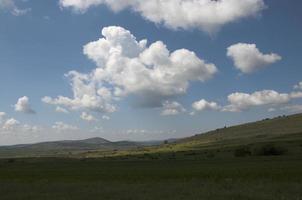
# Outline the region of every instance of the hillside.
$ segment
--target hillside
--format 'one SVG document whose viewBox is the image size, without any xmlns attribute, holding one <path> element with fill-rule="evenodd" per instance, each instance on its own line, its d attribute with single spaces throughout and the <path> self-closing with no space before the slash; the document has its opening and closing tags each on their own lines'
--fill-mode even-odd
<svg viewBox="0 0 302 200">
<path fill-rule="evenodd" d="M 212 155 L 224 157 L 227 156 L 234 156 L 236 150 L 241 148 L 246 149 L 247 154 L 259 154 L 260 151 L 266 148 L 271 148 L 274 150 L 281 151 L 288 154 L 302 154 L 302 114 L 295 114 L 297 115 L 285 116 L 281 116 L 271 119 L 265 119 L 260 121 L 229 127 L 220 128 L 209 132 L 200 134 L 190 137 L 177 140 L 164 145 L 150 147 L 146 147 L 129 151 L 130 150 L 124 151 L 114 152 L 114 154 L 106 154 L 106 156 L 136 156 L 142 158 L 142 154 L 148 157 L 156 158 L 160 157 L 172 159 L 176 158 L 177 155 L 184 158 L 189 158 L 191 155 L 203 157 L 211 157 Z M 84 152 L 79 156 L 94 157 L 104 156 L 103 152 L 94 151 L 96 152 Z"/>
<path fill-rule="evenodd" d="M 244 141 L 249 143 L 254 142 L 271 140 L 275 140 L 279 138 L 290 137 L 294 134 L 302 134 L 302 114 L 295 114 L 297 115 L 285 116 L 281 116 L 271 119 L 266 119 L 256 122 L 244 124 L 236 126 L 220 128 L 206 133 L 196 135 L 192 137 L 187 138 L 177 141 L 177 144 L 203 145 L 205 146 L 210 145 L 210 146 L 218 143 L 222 143 L 235 144 L 238 142 L 240 143 Z"/>
</svg>

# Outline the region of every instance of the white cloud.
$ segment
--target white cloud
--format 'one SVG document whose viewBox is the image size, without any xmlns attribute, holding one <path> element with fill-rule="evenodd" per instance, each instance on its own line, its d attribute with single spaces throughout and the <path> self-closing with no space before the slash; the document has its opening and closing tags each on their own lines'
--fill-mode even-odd
<svg viewBox="0 0 302 200">
<path fill-rule="evenodd" d="M 201 101 L 197 101 L 192 104 L 192 108 L 196 111 L 212 110 L 219 110 L 221 109 L 221 105 L 220 107 L 216 102 L 209 102 L 203 99 L 199 100 Z"/>
<path fill-rule="evenodd" d="M 87 44 L 84 48 L 84 54 L 94 61 L 98 66 L 94 73 L 94 79 L 112 84 L 114 88 L 114 95 L 119 96 L 125 96 L 130 94 L 147 95 L 153 100 L 152 96 L 160 99 L 156 104 L 161 104 L 161 100 L 167 97 L 184 94 L 189 86 L 189 81 L 205 81 L 211 78 L 217 71 L 215 64 L 210 64 L 200 59 L 191 51 L 184 49 L 177 50 L 170 53 L 166 46 L 160 41 L 155 42 L 146 48 L 147 40 L 137 41 L 135 37 L 128 31 L 120 27 L 105 27 L 102 31 L 104 37 L 97 41 Z"/>
<path fill-rule="evenodd" d="M 89 131 L 94 133 L 96 132 L 99 133 L 103 133 L 104 132 L 104 128 L 100 126 L 96 126 L 94 127 Z"/>
<path fill-rule="evenodd" d="M 270 105 L 278 105 L 287 103 L 291 100 L 291 96 L 289 94 L 283 93 L 279 93 L 273 90 L 264 90 L 262 91 L 258 91 L 251 94 L 245 93 L 233 93 L 228 96 L 228 100 L 230 104 L 224 107 L 223 111 L 235 112 L 239 112 L 243 110 L 249 109 L 249 108 L 257 106 Z"/>
<path fill-rule="evenodd" d="M 268 112 L 275 112 L 276 110 L 276 108 L 270 108 L 269 107 Z"/>
<path fill-rule="evenodd" d="M 300 82 L 296 85 L 295 84 L 294 89 L 298 90 L 302 90 L 302 81 Z"/>
<path fill-rule="evenodd" d="M 281 108 L 281 110 L 283 110 L 293 113 L 298 113 L 302 112 L 302 105 L 288 105 Z"/>
<path fill-rule="evenodd" d="M 64 122 L 55 122 L 55 124 L 51 127 L 54 129 L 60 132 L 63 131 L 74 131 L 80 129 L 76 126 L 75 126 L 63 123 Z"/>
<path fill-rule="evenodd" d="M 276 91 L 272 90 L 263 90 L 261 91 L 257 91 L 250 94 L 246 93 L 236 92 L 228 95 L 228 100 L 229 104 L 224 106 L 220 106 L 215 102 L 209 102 L 203 99 L 192 104 L 193 112 L 189 113 L 193 116 L 195 113 L 195 111 L 212 110 L 220 111 L 225 112 L 240 112 L 249 109 L 253 107 L 264 106 L 272 106 L 268 110 L 269 112 L 273 112 L 281 108 L 285 108 L 282 110 L 288 110 L 298 108 L 300 107 L 296 105 L 292 106 L 288 104 L 293 100 L 302 98 L 302 92 L 299 91 L 287 93 L 280 93 Z"/>
<path fill-rule="evenodd" d="M 15 128 L 20 125 L 20 122 L 17 120 L 13 118 L 9 118 L 11 119 L 7 119 L 4 123 L 2 128 L 5 130 L 10 130 Z"/>
<path fill-rule="evenodd" d="M 42 130 L 41 129 L 41 128 L 37 126 L 27 125 L 29 124 L 24 124 L 22 127 L 23 131 L 28 132 L 35 133 Z"/>
<path fill-rule="evenodd" d="M 227 56 L 231 58 L 232 58 L 233 61 L 236 68 L 238 69 L 243 73 L 251 73 L 261 69 L 282 59 L 279 55 L 274 53 L 266 54 L 261 53 L 258 49 L 255 44 L 238 43 L 231 46 L 227 48 Z"/>
<path fill-rule="evenodd" d="M 59 106 L 57 106 L 55 110 L 56 112 L 68 114 L 70 112 L 68 110 Z"/>
<path fill-rule="evenodd" d="M 223 111 L 232 112 L 240 112 L 244 110 L 247 110 L 253 107 L 261 106 L 265 106 L 267 105 L 271 106 L 268 110 L 269 112 L 273 112 L 277 110 L 287 110 L 289 111 L 300 107 L 296 105 L 289 105 L 293 100 L 297 99 L 301 99 L 302 97 L 302 92 L 298 91 L 295 91 L 287 93 L 280 93 L 276 91 L 272 90 L 263 90 L 261 91 L 257 91 L 253 93 L 249 94 L 250 93 L 242 93 L 238 92 L 230 94 L 228 98 L 229 105 L 224 106 L 221 110 Z"/>
<path fill-rule="evenodd" d="M 163 103 L 163 112 L 162 110 L 161 115 L 165 116 L 172 115 L 177 115 L 186 111 L 186 109 L 179 103 L 175 101 L 169 102 L 171 101 L 167 101 Z"/>
<path fill-rule="evenodd" d="M 302 98 L 302 92 L 298 91 L 300 92 L 292 92 L 290 93 L 290 97 L 293 99 Z"/>
<path fill-rule="evenodd" d="M 41 128 L 37 126 L 33 126 L 28 124 L 23 124 L 17 120 L 13 118 L 6 118 L 6 113 L 2 112 L 0 112 L 0 133 L 19 133 L 17 134 L 26 133 L 32 133 L 41 130 Z"/>
<path fill-rule="evenodd" d="M 16 16 L 20 16 L 24 15 L 30 11 L 32 9 L 27 8 L 25 9 L 21 9 L 17 7 L 14 0 L 0 0 L 0 11 L 2 10 L 6 10 L 10 12 L 11 14 Z"/>
<path fill-rule="evenodd" d="M 5 118 L 6 114 L 5 112 L 0 112 L 0 124 L 4 118 Z"/>
<path fill-rule="evenodd" d="M 29 98 L 26 96 L 22 96 L 24 97 L 19 98 L 16 104 L 14 105 L 15 111 L 20 112 L 26 113 L 29 114 L 35 114 L 35 112 L 31 107 L 29 102 Z"/>
<path fill-rule="evenodd" d="M 113 101 L 130 95 L 134 95 L 138 105 L 146 107 L 161 107 L 166 100 L 186 93 L 191 81 L 205 81 L 212 78 L 218 70 L 214 64 L 208 63 L 196 56 L 195 53 L 185 49 L 180 49 L 171 53 L 162 41 L 158 41 L 147 47 L 147 40 L 137 41 L 135 37 L 127 30 L 121 27 L 112 26 L 103 28 L 102 32 L 103 38 L 85 45 L 83 51 L 85 55 L 97 64 L 97 68 L 89 74 L 83 74 L 73 71 L 68 73 L 66 77 L 70 78 L 73 92 L 73 98 L 60 96 L 54 99 L 49 97 L 45 97 L 41 100 L 47 103 L 67 107 L 70 109 L 85 109 L 102 112 L 112 112 L 116 111 Z"/>
<path fill-rule="evenodd" d="M 60 6 L 64 8 L 71 8 L 78 12 L 85 12 L 88 8 L 104 4 L 116 12 L 128 8 L 132 9 L 134 11 L 139 13 L 146 19 L 157 24 L 162 24 L 171 29 L 189 29 L 196 28 L 211 33 L 215 32 L 225 25 L 245 18 L 258 16 L 266 7 L 266 6 L 263 0 L 221 0 L 217 1 L 209 0 L 166 0 L 162 1 L 156 0 L 150 0 L 146 1 L 138 0 L 60 0 Z"/>
<path fill-rule="evenodd" d="M 99 112 L 113 112 L 117 109 L 108 102 L 111 100 L 108 96 L 100 96 L 99 91 L 103 88 L 98 88 L 98 83 L 93 80 L 91 80 L 89 75 L 83 74 L 73 71 L 72 71 L 65 75 L 71 80 L 71 84 L 74 96 L 75 97 L 71 98 L 60 96 L 54 99 L 50 97 L 46 97 L 42 98 L 42 101 L 49 104 L 66 107 L 69 109 L 74 110 L 86 109 Z M 109 94 L 111 92 L 108 90 Z"/>
<path fill-rule="evenodd" d="M 94 116 L 89 114 L 85 112 L 82 112 L 81 117 L 80 115 L 81 119 L 82 119 L 86 121 L 90 121 L 89 122 L 93 121 L 97 121 L 95 117 Z"/>
<path fill-rule="evenodd" d="M 104 115 L 103 114 L 102 119 L 106 120 L 110 120 L 110 117 L 106 115 Z"/>
</svg>

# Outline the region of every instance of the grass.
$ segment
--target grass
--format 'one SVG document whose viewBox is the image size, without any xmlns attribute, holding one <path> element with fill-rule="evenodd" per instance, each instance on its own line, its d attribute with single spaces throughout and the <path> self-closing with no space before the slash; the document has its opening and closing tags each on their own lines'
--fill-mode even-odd
<svg viewBox="0 0 302 200">
<path fill-rule="evenodd" d="M 0 195 L 2 200 L 11 199 L 54 199 L 58 200 L 69 199 L 104 199 L 108 200 L 115 199 L 127 200 L 134 199 L 166 199 L 235 199 L 302 199 L 302 160 L 298 157 L 288 157 L 276 156 L 274 157 L 257 157 L 225 159 L 212 158 L 201 160 L 130 160 L 126 161 L 95 159 L 58 159 L 54 158 L 26 159 L 17 159 L 13 161 L 5 160 L 0 160 Z"/>
</svg>

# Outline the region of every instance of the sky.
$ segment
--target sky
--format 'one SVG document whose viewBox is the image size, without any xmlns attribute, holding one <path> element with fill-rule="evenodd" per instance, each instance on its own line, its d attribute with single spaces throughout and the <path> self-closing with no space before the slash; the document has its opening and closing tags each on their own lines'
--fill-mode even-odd
<svg viewBox="0 0 302 200">
<path fill-rule="evenodd" d="M 113 141 L 122 140 L 132 140 L 139 141 L 186 137 L 213 129 L 284 115 L 302 112 L 302 70 L 301 66 L 302 46 L 302 2 L 298 0 L 285 1 L 281 0 L 169 0 L 163 1 L 113 0 L 0 0 L 0 145 L 5 145 L 46 141 L 102 137 Z"/>
</svg>

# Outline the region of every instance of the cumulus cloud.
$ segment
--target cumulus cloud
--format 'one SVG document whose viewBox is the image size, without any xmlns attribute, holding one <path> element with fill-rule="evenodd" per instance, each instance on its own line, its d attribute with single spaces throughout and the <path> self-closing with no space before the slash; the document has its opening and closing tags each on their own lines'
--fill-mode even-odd
<svg viewBox="0 0 302 200">
<path fill-rule="evenodd" d="M 287 111 L 293 113 L 301 113 L 302 111 L 302 105 L 289 105 L 282 107 L 281 110 Z"/>
<path fill-rule="evenodd" d="M 302 81 L 300 82 L 294 86 L 294 89 L 298 90 L 302 90 Z"/>
<path fill-rule="evenodd" d="M 55 110 L 56 112 L 61 113 L 65 113 L 66 114 L 70 112 L 66 109 L 59 106 L 57 106 Z"/>
<path fill-rule="evenodd" d="M 100 126 L 96 126 L 94 127 L 89 131 L 95 133 L 100 133 L 104 132 L 104 128 Z"/>
<path fill-rule="evenodd" d="M 80 129 L 76 126 L 75 126 L 61 122 L 55 122 L 55 124 L 51 127 L 54 129 L 60 132 L 63 131 L 74 131 Z"/>
<path fill-rule="evenodd" d="M 227 48 L 227 56 L 231 58 L 233 60 L 235 67 L 241 71 L 243 73 L 251 73 L 266 67 L 269 65 L 274 63 L 282 59 L 279 55 L 274 53 L 266 54 L 261 53 L 255 44 L 238 43 L 231 46 Z"/>
<path fill-rule="evenodd" d="M 102 119 L 106 120 L 110 120 L 110 117 L 106 115 L 104 115 L 103 114 Z"/>
<path fill-rule="evenodd" d="M 41 100 L 46 103 L 66 107 L 70 109 L 85 109 L 102 112 L 112 112 L 116 111 L 113 101 L 132 95 L 136 97 L 137 105 L 148 107 L 161 107 L 165 101 L 173 97 L 186 94 L 191 81 L 199 81 L 203 82 L 213 77 L 218 70 L 214 64 L 205 61 L 197 57 L 194 52 L 185 49 L 181 49 L 171 52 L 167 48 L 163 42 L 158 41 L 147 47 L 147 40 L 137 41 L 135 37 L 127 30 L 121 27 L 113 26 L 103 28 L 102 33 L 103 37 L 84 46 L 83 51 L 85 55 L 96 63 L 97 68 L 88 74 L 84 74 L 73 71 L 69 72 L 67 76 L 70 80 L 73 92 L 73 98 L 60 96 L 56 98 L 45 97 Z"/>
<path fill-rule="evenodd" d="M 146 19 L 157 24 L 162 24 L 171 29 L 199 29 L 211 33 L 215 32 L 225 25 L 245 18 L 258 16 L 266 7 L 266 6 L 263 0 L 220 0 L 216 1 L 212 0 L 167 0 L 163 1 L 153 0 L 144 1 L 138 0 L 60 0 L 60 6 L 63 8 L 71 8 L 76 11 L 81 13 L 86 12 L 88 8 L 100 5 L 106 5 L 114 11 L 117 12 L 124 9 L 129 8 L 134 11 L 139 13 Z"/>
<path fill-rule="evenodd" d="M 298 91 L 295 91 L 287 93 L 280 93 L 276 91 L 272 90 L 263 90 L 261 91 L 257 91 L 252 93 L 248 93 L 236 92 L 231 94 L 227 96 L 228 104 L 224 106 L 219 105 L 215 102 L 209 102 L 203 99 L 199 101 L 194 102 L 192 105 L 193 111 L 189 114 L 194 115 L 198 111 L 209 110 L 213 110 L 225 112 L 241 112 L 249 109 L 254 107 L 263 106 L 272 106 L 268 110 L 269 112 L 273 112 L 277 110 L 284 110 L 291 111 L 296 108 L 299 110 L 300 107 L 296 105 L 293 106 L 289 104 L 294 100 L 302 98 L 302 92 Z"/>
<path fill-rule="evenodd" d="M 0 133 L 33 133 L 38 131 L 42 129 L 40 127 L 27 124 L 23 124 L 17 120 L 16 119 L 7 117 L 6 113 L 2 112 L 0 112 Z"/>
<path fill-rule="evenodd" d="M 11 14 L 16 16 L 20 16 L 24 15 L 30 11 L 32 9 L 26 8 L 28 9 L 21 9 L 17 7 L 14 0 L 0 0 L 0 11 L 2 10 L 6 10 L 10 12 Z"/>
<path fill-rule="evenodd" d="M 4 123 L 2 128 L 5 130 L 10 130 L 15 128 L 20 125 L 20 122 L 17 120 L 13 118 L 9 118 L 11 119 L 7 119 Z"/>
<path fill-rule="evenodd" d="M 299 92 L 292 92 L 290 93 L 290 97 L 293 99 L 302 98 L 302 92 L 298 91 Z"/>
<path fill-rule="evenodd" d="M 171 101 L 167 101 L 163 103 L 163 109 L 161 113 L 161 115 L 165 116 L 172 115 L 177 115 L 186 111 L 186 109 L 179 103 L 175 101 L 169 102 Z"/>
<path fill-rule="evenodd" d="M 5 112 L 0 112 L 0 124 L 4 118 L 5 118 L 6 114 Z"/>
<path fill-rule="evenodd" d="M 41 129 L 41 128 L 37 126 L 34 125 L 24 124 L 22 128 L 24 130 L 22 131 L 35 133 L 42 130 Z"/>
<path fill-rule="evenodd" d="M 81 119 L 82 119 L 86 121 L 92 122 L 90 121 L 96 121 L 96 118 L 92 115 L 89 114 L 85 112 L 82 112 L 81 117 L 80 115 Z"/>
<path fill-rule="evenodd" d="M 230 104 L 224 107 L 222 111 L 239 112 L 256 106 L 271 105 L 278 105 L 288 103 L 291 99 L 291 95 L 286 93 L 279 93 L 273 90 L 265 90 L 261 91 L 258 91 L 251 94 L 245 93 L 238 93 L 240 92 L 230 94 L 228 97 L 228 100 Z"/>
<path fill-rule="evenodd" d="M 19 98 L 16 104 L 14 105 L 15 111 L 20 112 L 26 113 L 29 114 L 35 114 L 36 112 L 32 109 L 30 104 L 29 102 L 29 98 L 26 96 L 22 96 L 24 97 Z"/>
<path fill-rule="evenodd" d="M 117 109 L 109 103 L 111 99 L 110 95 L 111 95 L 110 89 L 104 88 L 98 88 L 98 84 L 96 81 L 92 80 L 90 75 L 84 74 L 79 73 L 74 71 L 72 71 L 65 75 L 70 79 L 73 92 L 74 95 L 73 98 L 63 97 L 65 96 L 59 96 L 56 98 L 47 97 L 42 98 L 42 101 L 49 104 L 66 107 L 69 109 L 74 110 L 86 109 L 99 112 L 113 112 Z M 104 91 L 108 92 L 108 94 L 104 95 Z"/>
<path fill-rule="evenodd" d="M 221 105 L 220 107 L 216 102 L 209 102 L 204 99 L 199 100 L 201 101 L 197 101 L 192 104 L 192 109 L 193 107 L 194 111 L 198 111 L 198 112 L 206 110 L 219 110 L 221 109 Z M 192 114 L 194 114 L 193 112 Z"/>
</svg>

